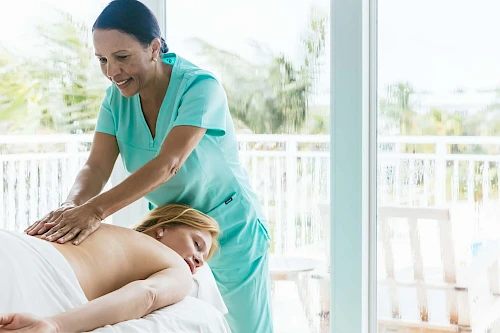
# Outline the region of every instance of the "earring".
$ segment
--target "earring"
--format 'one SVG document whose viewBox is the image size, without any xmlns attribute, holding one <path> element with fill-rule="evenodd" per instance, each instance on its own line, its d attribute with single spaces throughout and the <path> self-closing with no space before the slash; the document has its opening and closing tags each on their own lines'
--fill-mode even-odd
<svg viewBox="0 0 500 333">
<path fill-rule="evenodd" d="M 157 58 L 155 57 L 151 60 L 153 60 L 153 62 L 157 62 Z"/>
</svg>

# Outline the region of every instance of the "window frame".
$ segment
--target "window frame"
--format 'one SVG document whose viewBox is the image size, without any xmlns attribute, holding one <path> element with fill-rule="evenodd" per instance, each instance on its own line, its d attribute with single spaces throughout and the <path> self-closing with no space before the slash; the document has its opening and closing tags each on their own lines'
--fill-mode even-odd
<svg viewBox="0 0 500 333">
<path fill-rule="evenodd" d="M 143 3 L 151 10 L 156 17 L 158 21 L 162 33 L 162 37 L 166 35 L 166 12 L 167 0 L 139 0 Z"/>
<path fill-rule="evenodd" d="M 377 295 L 376 273 L 377 269 L 376 241 L 377 179 L 377 48 L 377 0 L 331 0 L 331 134 L 331 196 L 330 200 L 331 232 L 331 257 L 330 332 L 376 333 L 377 329 L 376 299 Z"/>
</svg>

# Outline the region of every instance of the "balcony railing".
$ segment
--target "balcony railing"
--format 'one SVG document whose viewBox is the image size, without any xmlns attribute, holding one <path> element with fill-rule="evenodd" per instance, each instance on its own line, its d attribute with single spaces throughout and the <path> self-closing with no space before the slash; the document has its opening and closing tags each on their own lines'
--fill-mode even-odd
<svg viewBox="0 0 500 333">
<path fill-rule="evenodd" d="M 491 212 L 500 206 L 500 199 L 498 183 L 500 178 L 500 137 L 460 137 L 400 136 L 379 138 L 378 171 L 378 202 L 382 204 L 418 206 L 436 206 L 447 205 L 463 211 L 469 222 L 485 224 L 498 219 Z M 249 174 L 253 187 L 259 194 L 270 224 L 273 241 L 271 252 L 288 253 L 306 245 L 322 243 L 323 226 L 317 205 L 329 201 L 330 168 L 329 135 L 238 135 L 241 160 Z M 50 136 L 0 136 L 0 227 L 16 230 L 21 230 L 64 200 L 77 173 L 88 155 L 92 137 L 88 135 L 54 135 Z M 106 188 L 120 181 L 127 176 L 118 164 Z M 119 224 L 126 225 L 137 221 L 120 221 Z M 121 215 L 121 219 L 132 215 Z"/>
</svg>

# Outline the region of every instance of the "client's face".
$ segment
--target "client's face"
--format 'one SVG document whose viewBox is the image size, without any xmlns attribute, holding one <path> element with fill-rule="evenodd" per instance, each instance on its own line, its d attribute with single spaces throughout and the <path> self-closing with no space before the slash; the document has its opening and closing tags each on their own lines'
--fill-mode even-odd
<svg viewBox="0 0 500 333">
<path fill-rule="evenodd" d="M 205 230 L 200 230 L 187 226 L 178 226 L 164 229 L 164 234 L 160 241 L 167 246 L 179 254 L 186 262 L 190 268 L 193 275 L 197 268 L 203 265 L 207 257 L 212 244 L 212 238 L 210 233 Z"/>
</svg>

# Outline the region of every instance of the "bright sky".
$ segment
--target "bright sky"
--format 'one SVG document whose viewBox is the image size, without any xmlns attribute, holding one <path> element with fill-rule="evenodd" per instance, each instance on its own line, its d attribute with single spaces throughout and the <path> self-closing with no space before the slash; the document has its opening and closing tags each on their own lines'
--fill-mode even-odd
<svg viewBox="0 0 500 333">
<path fill-rule="evenodd" d="M 379 40 L 378 51 L 379 65 L 378 72 L 380 84 L 397 80 L 408 80 L 420 90 L 451 90 L 460 86 L 473 89 L 488 88 L 500 85 L 500 45 L 498 41 L 500 4 L 499 0 L 379 0 Z"/>
<path fill-rule="evenodd" d="M 467 89 L 493 88 L 500 85 L 500 45 L 497 41 L 497 33 L 500 29 L 500 21 L 497 17 L 500 12 L 500 0 L 379 0 L 379 86 L 381 90 L 389 83 L 401 80 L 410 82 L 418 90 L 449 91 L 461 86 Z M 189 49 L 183 42 L 186 38 L 197 37 L 202 38 L 220 47 L 249 56 L 248 40 L 254 39 L 266 45 L 276 53 L 284 52 L 290 59 L 296 59 L 301 53 L 300 37 L 304 30 L 311 3 L 315 3 L 325 10 L 329 11 L 329 0 L 255 0 L 251 1 L 233 0 L 167 0 L 167 41 L 172 50 L 183 55 L 189 54 Z M 29 38 L 35 36 L 35 23 L 50 22 L 50 15 L 43 3 L 49 3 L 70 13 L 90 26 L 108 0 L 25 0 L 21 1 L 10 1 L 8 9 L 0 11 L 0 42 L 30 49 Z M 321 82 L 328 84 L 328 68 L 325 68 L 325 78 Z"/>
<path fill-rule="evenodd" d="M 300 45 L 299 34 L 307 23 L 307 17 L 309 10 L 309 1 L 299 0 L 255 0 L 251 1 L 219 0 L 204 1 L 200 0 L 185 0 L 181 1 L 169 1 L 167 11 L 167 37 L 173 47 L 181 47 L 184 39 L 196 36 L 204 39 L 216 45 L 236 52 L 245 50 L 246 44 L 251 38 L 265 44 L 276 52 L 285 52 L 292 55 Z"/>
<path fill-rule="evenodd" d="M 54 9 L 58 9 L 71 14 L 76 21 L 85 23 L 90 27 L 109 0 L 87 0 L 83 1 L 77 0 L 25 0 L 21 1 L 9 0 L 9 6 L 0 10 L 0 46 L 5 45 L 18 51 L 36 52 L 40 41 L 36 39 L 37 35 L 37 27 L 44 24 L 49 24 L 56 17 Z"/>
</svg>

